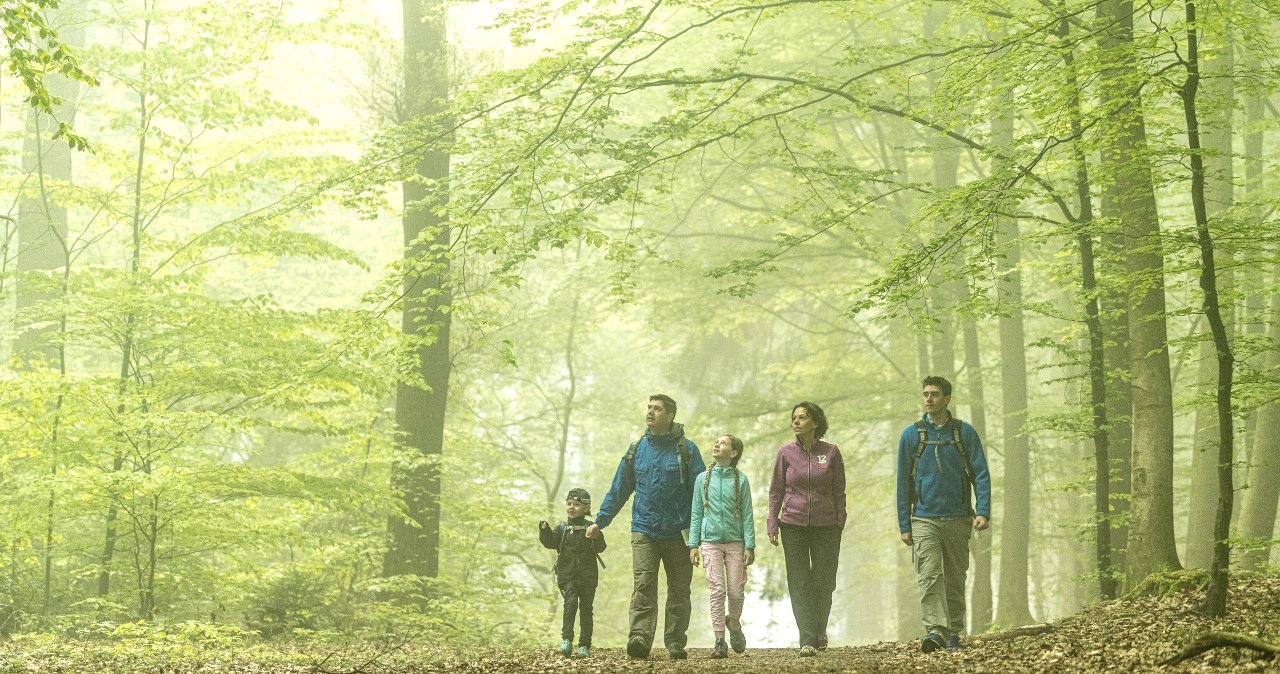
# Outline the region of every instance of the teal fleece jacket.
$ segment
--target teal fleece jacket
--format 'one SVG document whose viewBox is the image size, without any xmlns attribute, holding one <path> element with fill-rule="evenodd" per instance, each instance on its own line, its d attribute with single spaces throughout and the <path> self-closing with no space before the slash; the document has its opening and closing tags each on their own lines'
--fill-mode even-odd
<svg viewBox="0 0 1280 674">
<path fill-rule="evenodd" d="M 694 481 L 688 547 L 695 548 L 703 542 L 722 543 L 743 542 L 745 550 L 755 550 L 755 531 L 750 484 L 746 475 L 734 467 L 721 467 L 713 464 L 708 470 L 700 474 Z M 737 479 L 737 496 L 735 509 L 735 475 Z"/>
</svg>

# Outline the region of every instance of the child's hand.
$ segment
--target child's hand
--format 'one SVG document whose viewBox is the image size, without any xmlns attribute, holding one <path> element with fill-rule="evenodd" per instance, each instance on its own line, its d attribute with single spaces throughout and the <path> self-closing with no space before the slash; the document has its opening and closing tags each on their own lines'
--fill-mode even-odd
<svg viewBox="0 0 1280 674">
<path fill-rule="evenodd" d="M 689 552 L 689 556 L 691 564 L 696 567 L 700 566 L 701 558 L 700 552 L 699 548 L 690 548 Z"/>
<path fill-rule="evenodd" d="M 754 560 L 754 550 L 746 550 L 744 553 L 744 566 L 749 566 L 753 564 Z"/>
<path fill-rule="evenodd" d="M 539 524 L 539 528 L 542 529 L 550 529 L 550 527 L 549 523 L 545 520 L 540 520 Z"/>
</svg>

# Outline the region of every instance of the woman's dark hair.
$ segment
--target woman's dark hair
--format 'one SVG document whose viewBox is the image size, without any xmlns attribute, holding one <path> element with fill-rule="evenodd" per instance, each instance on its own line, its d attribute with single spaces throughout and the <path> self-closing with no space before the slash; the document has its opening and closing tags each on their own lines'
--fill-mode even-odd
<svg viewBox="0 0 1280 674">
<path fill-rule="evenodd" d="M 820 406 L 815 403 L 807 401 L 802 401 L 794 406 L 792 412 L 792 416 L 794 416 L 795 410 L 803 407 L 815 425 L 815 438 L 820 438 L 824 437 L 829 428 L 827 419 L 824 412 Z"/>
</svg>

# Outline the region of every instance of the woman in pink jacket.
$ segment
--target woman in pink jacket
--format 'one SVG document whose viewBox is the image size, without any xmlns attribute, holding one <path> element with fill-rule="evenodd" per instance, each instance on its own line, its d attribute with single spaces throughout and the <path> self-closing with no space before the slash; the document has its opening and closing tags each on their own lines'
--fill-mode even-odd
<svg viewBox="0 0 1280 674">
<path fill-rule="evenodd" d="M 813 402 L 800 402 L 792 408 L 792 427 L 797 439 L 781 446 L 777 452 L 769 490 L 768 537 L 772 545 L 782 544 L 790 599 L 798 630 L 801 656 L 812 656 L 827 647 L 827 626 L 836 580 L 842 530 L 846 521 L 845 474 L 843 461 L 838 446 L 821 439 L 829 428 L 822 408 Z"/>
</svg>

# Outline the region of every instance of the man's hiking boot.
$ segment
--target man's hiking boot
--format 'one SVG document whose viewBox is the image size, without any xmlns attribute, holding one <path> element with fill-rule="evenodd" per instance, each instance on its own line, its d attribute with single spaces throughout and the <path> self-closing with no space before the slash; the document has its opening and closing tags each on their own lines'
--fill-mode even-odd
<svg viewBox="0 0 1280 674">
<path fill-rule="evenodd" d="M 648 657 L 650 648 L 643 638 L 639 636 L 633 636 L 628 641 L 626 648 L 628 656 L 634 659 L 643 659 Z"/>
<path fill-rule="evenodd" d="M 728 646 L 724 640 L 725 639 L 716 639 L 711 656 L 711 658 L 720 659 L 728 657 Z"/>
<path fill-rule="evenodd" d="M 736 653 L 741 654 L 745 651 L 746 645 L 746 639 L 740 625 L 738 629 L 729 628 L 729 643 L 732 649 Z"/>
<path fill-rule="evenodd" d="M 818 651 L 826 651 L 828 647 L 829 641 L 827 636 L 824 632 L 816 638 L 815 646 Z"/>
<path fill-rule="evenodd" d="M 947 639 L 945 649 L 950 652 L 961 650 L 963 646 L 957 634 L 952 634 Z"/>
<path fill-rule="evenodd" d="M 940 633 L 935 631 L 929 631 L 923 639 L 921 647 L 923 653 L 931 653 L 937 650 L 943 649 L 946 645 L 946 641 Z"/>
<path fill-rule="evenodd" d="M 815 647 L 811 645 L 806 644 L 800 648 L 799 652 L 799 656 L 804 657 L 811 657 L 816 655 L 817 651 Z"/>
<path fill-rule="evenodd" d="M 686 649 L 682 646 L 673 646 L 668 649 L 670 658 L 672 660 L 685 660 L 688 656 Z"/>
<path fill-rule="evenodd" d="M 557 649 L 560 654 L 567 657 L 571 655 L 572 649 L 572 644 L 570 640 L 563 640 L 559 645 Z"/>
<path fill-rule="evenodd" d="M 582 658 L 590 658 L 590 647 L 586 646 L 579 646 L 576 652 L 576 656 Z"/>
</svg>

